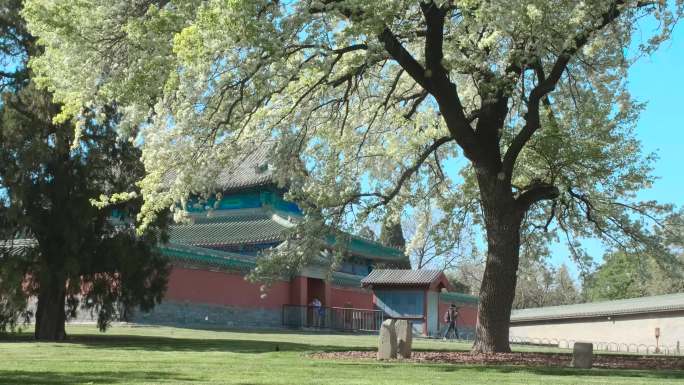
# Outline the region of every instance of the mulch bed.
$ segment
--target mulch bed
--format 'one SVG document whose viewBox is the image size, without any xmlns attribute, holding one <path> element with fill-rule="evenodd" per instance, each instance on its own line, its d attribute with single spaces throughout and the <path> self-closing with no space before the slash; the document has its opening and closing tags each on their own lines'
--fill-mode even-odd
<svg viewBox="0 0 684 385">
<path fill-rule="evenodd" d="M 532 353 L 528 352 L 518 353 L 506 353 L 484 354 L 465 352 L 436 352 L 414 351 L 411 359 L 401 362 L 429 363 L 446 363 L 484 365 L 516 365 L 540 367 L 570 367 L 572 359 L 572 354 Z M 606 354 L 607 355 L 595 355 L 593 359 L 593 366 L 597 368 L 618 369 L 651 369 L 684 370 L 684 357 L 651 356 Z M 343 351 L 311 354 L 313 358 L 323 359 L 346 360 L 352 359 L 357 360 L 375 360 L 377 352 L 371 351 Z"/>
</svg>

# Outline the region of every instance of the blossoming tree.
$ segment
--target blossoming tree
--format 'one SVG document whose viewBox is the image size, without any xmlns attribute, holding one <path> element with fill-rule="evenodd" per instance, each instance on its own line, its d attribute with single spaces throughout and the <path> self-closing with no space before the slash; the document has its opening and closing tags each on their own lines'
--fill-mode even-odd
<svg viewBox="0 0 684 385">
<path fill-rule="evenodd" d="M 637 50 L 648 54 L 668 37 L 674 20 L 682 13 L 682 1 L 587 0 L 583 1 L 521 0 L 412 1 L 306 0 L 281 1 L 197 0 L 27 0 L 24 14 L 46 52 L 31 65 L 64 108 L 60 119 L 81 119 L 81 111 L 115 103 L 123 115 L 122 132 L 141 141 L 147 174 L 141 185 L 146 200 L 140 224 L 146 226 L 162 208 L 181 207 L 190 195 L 212 192 L 213 176 L 230 161 L 269 141 L 276 171 L 307 215 L 293 236 L 305 241 L 293 244 L 262 260 L 255 274 L 262 277 L 282 273 L 284 266 L 295 267 L 314 254 L 301 248 L 318 246 L 308 236 L 324 226 L 349 229 L 369 221 L 397 216 L 429 199 L 443 212 L 439 231 L 452 225 L 454 237 L 463 232 L 463 222 L 479 224 L 486 233 L 487 257 L 480 295 L 479 314 L 474 351 L 509 351 L 508 327 L 521 245 L 538 245 L 562 235 L 579 261 L 585 257 L 577 240 L 595 235 L 622 248 L 668 254 L 659 239 L 669 207 L 636 200 L 634 193 L 650 184 L 651 155 L 643 154 L 631 130 L 642 106 L 632 100 L 625 87 L 632 36 L 639 22 L 654 22 L 653 34 Z"/>
</svg>

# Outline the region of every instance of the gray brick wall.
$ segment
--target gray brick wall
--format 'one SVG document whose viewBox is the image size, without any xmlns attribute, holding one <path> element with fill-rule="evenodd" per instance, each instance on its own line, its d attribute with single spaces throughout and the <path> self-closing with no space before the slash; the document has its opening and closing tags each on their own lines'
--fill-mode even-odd
<svg viewBox="0 0 684 385">
<path fill-rule="evenodd" d="M 165 301 L 158 305 L 150 313 L 136 312 L 130 321 L 134 323 L 192 327 L 219 328 L 282 328 L 282 309 L 251 308 L 245 307 L 210 305 L 184 302 Z"/>
</svg>

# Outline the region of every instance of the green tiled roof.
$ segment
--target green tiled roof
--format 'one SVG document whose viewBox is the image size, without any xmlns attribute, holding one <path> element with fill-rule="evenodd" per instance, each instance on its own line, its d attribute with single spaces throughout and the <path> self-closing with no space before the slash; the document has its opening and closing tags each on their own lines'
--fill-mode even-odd
<svg viewBox="0 0 684 385">
<path fill-rule="evenodd" d="M 470 295 L 462 293 L 452 292 L 446 292 L 444 293 L 440 293 L 440 300 L 445 302 L 464 303 L 478 303 L 479 300 L 477 296 Z"/>
<path fill-rule="evenodd" d="M 283 240 L 283 233 L 287 227 L 267 216 L 253 216 L 251 217 L 224 217 L 219 220 L 202 223 L 175 225 L 170 228 L 169 239 L 170 243 L 200 246 L 245 244 L 276 242 Z"/>
<path fill-rule="evenodd" d="M 394 261 L 406 258 L 403 251 L 399 249 L 382 245 L 380 243 L 355 236 L 353 236 L 348 246 L 350 251 L 354 254 L 364 256 L 373 259 L 381 259 Z"/>
<path fill-rule="evenodd" d="M 228 191 L 266 185 L 274 183 L 272 168 L 269 164 L 270 159 L 269 154 L 273 143 L 263 143 L 253 151 L 248 154 L 238 157 L 232 166 L 228 167 L 219 174 L 217 180 L 218 186 L 224 191 Z"/>
<path fill-rule="evenodd" d="M 375 269 L 366 277 L 362 281 L 363 286 L 386 285 L 415 286 L 428 286 L 442 278 L 443 274 L 442 270 L 436 270 L 422 269 L 418 270 L 404 269 Z"/>
<path fill-rule="evenodd" d="M 676 311 L 684 311 L 684 293 L 674 294 L 608 301 L 569 305 L 525 309 L 512 311 L 511 322 L 527 322 L 532 321 L 586 318 L 663 312 Z"/>
<path fill-rule="evenodd" d="M 211 246 L 283 242 L 285 230 L 295 225 L 286 219 L 265 211 L 252 211 L 250 215 L 228 216 L 213 218 L 198 218 L 195 223 L 174 225 L 169 229 L 169 242 L 175 244 L 198 246 Z M 402 250 L 384 246 L 376 242 L 357 237 L 352 237 L 346 246 L 351 254 L 365 257 L 374 260 L 387 260 L 394 261 L 405 258 Z M 326 241 L 332 246 L 335 242 L 335 238 L 331 235 Z"/>
<path fill-rule="evenodd" d="M 257 145 L 255 149 L 245 149 L 246 153 L 236 154 L 233 163 L 221 170 L 216 177 L 215 189 L 225 192 L 236 191 L 251 188 L 275 184 L 273 173 L 273 168 L 269 164 L 270 159 L 269 154 L 273 144 L 265 142 Z M 164 183 L 170 185 L 174 181 L 178 173 L 174 170 L 169 170 L 164 177 Z"/>
<path fill-rule="evenodd" d="M 239 254 L 185 245 L 167 244 L 158 248 L 163 254 L 173 260 L 182 261 L 203 265 L 212 266 L 234 270 L 251 270 L 256 264 L 254 260 Z"/>
<path fill-rule="evenodd" d="M 361 281 L 363 276 L 340 272 L 334 272 L 332 275 L 332 282 L 339 286 L 347 286 L 361 288 Z"/>
<path fill-rule="evenodd" d="M 159 248 L 162 253 L 174 261 L 187 262 L 195 264 L 241 271 L 247 271 L 255 267 L 256 264 L 254 260 L 239 254 L 191 246 L 167 244 Z M 332 277 L 332 283 L 338 286 L 360 287 L 362 276 L 340 272 L 333 272 Z"/>
</svg>

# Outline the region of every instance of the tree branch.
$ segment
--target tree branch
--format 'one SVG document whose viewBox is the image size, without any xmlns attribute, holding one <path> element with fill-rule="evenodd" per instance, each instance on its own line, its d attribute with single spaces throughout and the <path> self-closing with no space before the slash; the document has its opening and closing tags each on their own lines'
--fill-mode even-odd
<svg viewBox="0 0 684 385">
<path fill-rule="evenodd" d="M 423 74 L 428 83 L 426 90 L 434 96 L 439 106 L 442 115 L 453 137 L 463 149 L 465 156 L 474 161 L 482 159 L 485 152 L 479 147 L 473 130 L 464 112 L 455 84 L 450 81 L 447 70 L 442 66 L 443 52 L 444 30 L 445 19 L 450 9 L 450 4 L 437 5 L 434 1 L 420 4 L 426 22 L 425 45 L 425 55 L 426 69 Z"/>
<path fill-rule="evenodd" d="M 426 73 L 427 78 L 434 78 L 437 82 L 448 81 L 446 69 L 442 66 L 443 52 L 444 26 L 446 13 L 446 9 L 442 9 L 433 2 L 428 3 L 421 3 L 421 9 L 424 15 L 426 23 L 425 51 Z"/>
<path fill-rule="evenodd" d="M 425 46 L 425 53 L 427 69 L 420 64 L 402 44 L 387 25 L 378 36 L 379 40 L 390 55 L 420 86 L 434 96 L 452 136 L 463 150 L 466 157 L 472 160 L 483 158 L 481 154 L 485 152 L 478 147 L 474 131 L 471 127 L 466 117 L 455 86 L 448 78 L 448 74 L 441 64 L 443 39 L 444 41 L 443 31 L 446 14 L 454 8 L 449 4 L 437 5 L 434 0 L 420 5 L 426 21 Z M 348 8 L 340 7 L 336 10 L 350 20 L 363 16 L 358 11 Z M 310 8 L 311 12 L 325 12 L 325 8 Z M 339 3 L 339 0 L 325 0 L 324 4 Z"/>
<path fill-rule="evenodd" d="M 344 205 L 346 205 L 359 199 L 359 198 L 370 197 L 375 197 L 381 199 L 376 203 L 371 205 L 365 210 L 369 211 L 377 208 L 390 202 L 401 190 L 407 180 L 415 174 L 429 156 L 433 153 L 441 146 L 453 140 L 455 140 L 449 136 L 445 136 L 436 140 L 421 153 L 412 166 L 404 170 L 392 189 L 388 193 L 375 192 L 354 194 L 347 199 Z"/>
<path fill-rule="evenodd" d="M 535 66 L 536 73 L 539 81 L 530 93 L 527 105 L 527 112 L 524 117 L 526 124 L 512 142 L 505 154 L 503 164 L 503 170 L 507 177 L 511 177 L 515 162 L 522 149 L 540 127 L 540 103 L 548 94 L 554 90 L 568 64 L 573 57 L 588 41 L 592 34 L 602 29 L 620 16 L 619 6 L 624 4 L 624 0 L 617 0 L 612 3 L 607 11 L 602 14 L 599 24 L 578 33 L 573 40 L 572 44 L 563 49 L 556 59 L 549 74 L 545 77 L 540 60 Z M 639 2 L 636 7 L 650 6 L 653 2 Z"/>
<path fill-rule="evenodd" d="M 413 79 L 425 89 L 429 91 L 431 89 L 429 81 L 425 75 L 425 70 L 420 63 L 418 63 L 412 55 L 405 49 L 401 43 L 387 26 L 379 35 L 379 40 L 383 43 L 386 50 Z"/>
<path fill-rule="evenodd" d="M 516 202 L 522 210 L 526 211 L 533 204 L 542 200 L 552 200 L 557 198 L 560 194 L 558 188 L 552 184 L 540 181 L 535 181 L 522 193 L 516 198 Z"/>
</svg>

